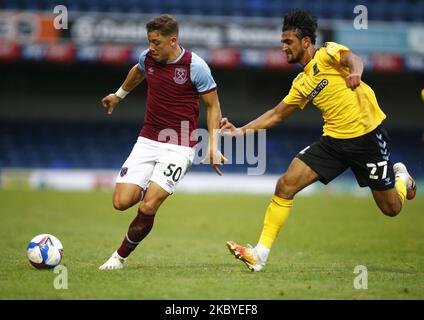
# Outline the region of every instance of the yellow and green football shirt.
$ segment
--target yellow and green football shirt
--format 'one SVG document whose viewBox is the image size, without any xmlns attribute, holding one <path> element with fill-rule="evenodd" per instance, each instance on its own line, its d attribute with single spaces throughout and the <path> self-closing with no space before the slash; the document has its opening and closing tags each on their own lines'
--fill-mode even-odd
<svg viewBox="0 0 424 320">
<path fill-rule="evenodd" d="M 348 47 L 332 42 L 327 42 L 324 46 L 317 50 L 312 60 L 304 67 L 304 71 L 299 74 L 294 80 L 291 88 L 288 94 L 283 100 L 287 105 L 296 105 L 303 109 L 310 100 L 322 113 L 324 121 L 323 134 L 334 138 L 343 139 L 358 137 L 370 132 L 376 128 L 387 117 L 380 108 L 373 90 L 368 85 L 361 81 L 361 85 L 353 91 L 346 86 L 345 77 L 349 76 L 349 69 L 340 65 L 340 54 L 345 51 L 349 51 Z"/>
</svg>

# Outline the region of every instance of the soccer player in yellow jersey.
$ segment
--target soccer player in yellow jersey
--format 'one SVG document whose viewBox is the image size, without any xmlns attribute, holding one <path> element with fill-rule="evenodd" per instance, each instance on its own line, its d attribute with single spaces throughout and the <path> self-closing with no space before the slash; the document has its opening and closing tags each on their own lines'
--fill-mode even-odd
<svg viewBox="0 0 424 320">
<path fill-rule="evenodd" d="M 415 198 L 416 184 L 402 163 L 392 164 L 390 160 L 389 140 L 387 132 L 381 124 L 386 117 L 378 104 L 373 90 L 361 80 L 363 69 L 363 62 L 345 46 L 329 41 L 319 49 L 314 46 L 316 37 L 317 18 L 302 10 L 296 9 L 285 15 L 281 39 L 282 49 L 286 54 L 289 63 L 300 63 L 304 70 L 295 78 L 287 96 L 275 107 L 241 128 L 237 128 L 226 118 L 222 118 L 221 127 L 223 135 L 244 135 L 249 130 L 268 129 L 274 127 L 299 109 L 303 109 L 310 100 L 322 113 L 324 121 L 323 134 L 320 140 L 303 149 L 293 160 L 286 171 L 278 180 L 274 194 L 265 214 L 264 225 L 258 244 L 254 247 L 244 247 L 232 241 L 227 241 L 227 246 L 233 255 L 244 262 L 251 271 L 260 271 L 264 267 L 273 243 L 292 209 L 294 196 L 302 189 L 318 180 L 326 184 L 342 173 L 348 168 L 352 170 L 360 186 L 370 188 L 376 203 L 384 214 L 393 217 L 401 211 L 404 200 Z"/>
</svg>

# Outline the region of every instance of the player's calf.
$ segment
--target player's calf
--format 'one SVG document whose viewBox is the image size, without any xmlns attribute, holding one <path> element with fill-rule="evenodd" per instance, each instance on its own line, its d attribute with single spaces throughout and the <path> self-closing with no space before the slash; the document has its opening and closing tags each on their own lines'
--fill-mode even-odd
<svg viewBox="0 0 424 320">
<path fill-rule="evenodd" d="M 398 194 L 395 188 L 393 188 L 388 190 L 380 191 L 373 190 L 372 192 L 376 203 L 382 212 L 385 216 L 393 217 L 397 216 L 400 212 L 402 208 L 402 202 L 398 195 Z"/>
<path fill-rule="evenodd" d="M 392 217 L 397 216 L 400 212 L 404 203 L 405 199 L 411 200 L 415 197 L 417 188 L 414 180 L 408 172 L 406 166 L 402 163 L 399 162 L 393 165 L 393 169 L 396 179 L 395 187 L 388 190 L 382 191 L 373 191 L 373 195 L 377 204 L 383 213 L 388 216 Z"/>
<path fill-rule="evenodd" d="M 386 216 L 393 217 L 397 216 L 400 212 L 402 208 L 402 206 L 399 201 L 399 203 L 394 203 L 385 205 L 384 207 L 380 207 L 381 210 Z"/>
</svg>

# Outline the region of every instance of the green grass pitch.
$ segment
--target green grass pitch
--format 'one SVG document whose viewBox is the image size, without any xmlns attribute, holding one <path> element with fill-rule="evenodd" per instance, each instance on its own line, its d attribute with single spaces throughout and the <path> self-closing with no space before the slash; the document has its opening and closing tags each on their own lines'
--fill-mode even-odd
<svg viewBox="0 0 424 320">
<path fill-rule="evenodd" d="M 277 239 L 265 270 L 259 273 L 251 273 L 242 263 L 231 256 L 225 247 L 226 239 L 256 245 L 262 225 L 263 218 L 270 196 L 193 194 L 176 193 L 163 205 L 156 218 L 154 229 L 128 260 L 125 269 L 110 272 L 97 269 L 119 245 L 135 212 L 135 208 L 122 213 L 112 210 L 110 192 L 0 191 L 1 215 L 0 234 L 2 246 L 0 258 L 0 299 L 424 299 L 424 199 L 419 197 L 406 203 L 403 211 L 397 218 L 389 218 L 379 212 L 371 197 L 363 198 L 339 197 L 324 195 L 298 197 L 289 219 Z M 60 238 L 66 250 L 62 264 L 68 268 L 68 290 L 56 290 L 53 285 L 56 274 L 51 270 L 37 270 L 30 265 L 26 257 L 26 247 L 30 239 L 40 233 L 50 233 Z M 368 290 L 356 290 L 353 285 L 356 275 L 352 272 L 358 264 L 368 268 Z"/>
</svg>

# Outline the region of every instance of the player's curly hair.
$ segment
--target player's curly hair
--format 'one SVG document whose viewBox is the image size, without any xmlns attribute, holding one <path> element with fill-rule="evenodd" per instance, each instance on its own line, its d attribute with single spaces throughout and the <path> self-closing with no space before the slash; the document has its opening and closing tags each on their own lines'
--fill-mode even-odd
<svg viewBox="0 0 424 320">
<path fill-rule="evenodd" d="M 293 9 L 287 13 L 284 17 L 284 21 L 282 31 L 286 31 L 290 30 L 295 31 L 298 38 L 301 39 L 306 36 L 311 39 L 312 44 L 315 44 L 316 40 L 316 30 L 318 26 L 317 17 L 312 15 L 308 12 L 304 10 L 298 9 Z"/>
<path fill-rule="evenodd" d="M 148 33 L 152 32 L 153 31 L 157 31 L 164 36 L 169 36 L 174 35 L 178 36 L 179 29 L 177 20 L 172 16 L 167 14 L 164 14 L 153 18 L 147 22 L 146 27 Z"/>
</svg>

